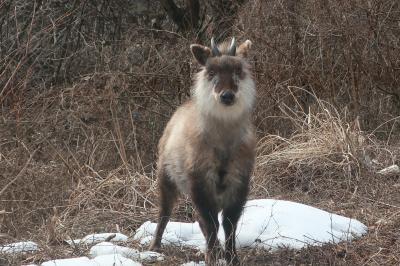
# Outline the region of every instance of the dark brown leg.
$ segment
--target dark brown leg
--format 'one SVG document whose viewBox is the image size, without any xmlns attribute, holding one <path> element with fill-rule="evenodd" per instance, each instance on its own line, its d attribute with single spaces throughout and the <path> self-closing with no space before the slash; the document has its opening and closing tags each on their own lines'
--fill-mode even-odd
<svg viewBox="0 0 400 266">
<path fill-rule="evenodd" d="M 218 217 L 218 212 L 217 208 L 216 203 L 209 191 L 208 192 L 204 182 L 199 182 L 202 180 L 196 180 L 195 177 L 192 181 L 191 194 L 193 203 L 197 212 L 199 216 L 199 224 L 207 243 L 206 260 L 206 265 L 215 265 L 217 260 L 218 252 L 218 241 L 217 234 L 219 226 Z"/>
<path fill-rule="evenodd" d="M 246 201 L 248 188 L 244 186 L 241 191 L 239 191 L 238 195 L 235 202 L 227 207 L 223 209 L 223 219 L 222 224 L 224 229 L 225 235 L 225 259 L 228 265 L 239 265 L 240 263 L 236 251 L 235 241 L 237 224 L 243 210 L 243 207 Z"/>
<path fill-rule="evenodd" d="M 238 257 L 236 252 L 235 241 L 236 229 L 238 220 L 241 214 L 242 208 L 239 206 L 235 207 L 233 206 L 229 208 L 223 210 L 223 226 L 225 234 L 225 258 L 228 265 L 238 265 L 239 263 Z"/>
<path fill-rule="evenodd" d="M 149 249 L 153 251 L 159 251 L 161 247 L 161 242 L 163 233 L 168 222 L 175 203 L 177 198 L 178 193 L 176 185 L 170 181 L 168 176 L 166 175 L 164 171 L 160 171 L 159 178 L 160 202 L 159 212 L 158 217 L 158 222 L 154 238 L 151 244 Z"/>
</svg>

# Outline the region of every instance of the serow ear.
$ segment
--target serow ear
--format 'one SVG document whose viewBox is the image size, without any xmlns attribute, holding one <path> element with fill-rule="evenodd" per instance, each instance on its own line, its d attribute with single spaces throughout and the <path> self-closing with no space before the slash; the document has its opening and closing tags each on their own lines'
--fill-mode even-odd
<svg viewBox="0 0 400 266">
<path fill-rule="evenodd" d="M 237 56 L 244 57 L 242 58 L 247 58 L 248 56 L 249 51 L 252 45 L 252 42 L 249 40 L 247 40 L 239 46 L 237 52 Z"/>
<path fill-rule="evenodd" d="M 192 53 L 194 57 L 198 62 L 200 65 L 204 66 L 206 63 L 207 59 L 211 56 L 211 52 L 210 48 L 197 44 L 192 44 L 190 47 Z"/>
</svg>

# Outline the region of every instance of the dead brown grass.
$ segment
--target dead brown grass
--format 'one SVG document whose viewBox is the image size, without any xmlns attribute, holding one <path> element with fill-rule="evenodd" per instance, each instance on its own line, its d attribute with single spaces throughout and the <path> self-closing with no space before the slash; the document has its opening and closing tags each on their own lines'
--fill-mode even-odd
<svg viewBox="0 0 400 266">
<path fill-rule="evenodd" d="M 258 147 L 257 166 L 252 184 L 251 197 L 271 197 L 292 200 L 312 205 L 330 211 L 358 219 L 369 226 L 368 236 L 350 243 L 312 247 L 298 251 L 284 249 L 276 253 L 258 250 L 242 250 L 241 256 L 245 265 L 329 264 L 344 264 L 349 265 L 376 264 L 395 265 L 399 260 L 398 254 L 399 246 L 397 235 L 400 221 L 400 201 L 398 197 L 399 176 L 381 176 L 376 174 L 377 170 L 398 161 L 399 147 L 386 144 L 360 129 L 356 122 L 349 122 L 331 104 L 315 98 L 316 104 L 308 114 L 282 105 L 282 114 L 293 123 L 294 133 L 288 138 L 272 135 L 261 136 Z M 120 231 L 130 235 L 142 222 L 155 217 L 157 192 L 152 172 L 147 173 L 139 158 L 130 158 L 130 162 L 124 162 L 120 142 L 113 134 L 116 123 L 110 123 L 111 129 L 106 131 L 109 138 L 97 139 L 98 144 L 91 146 L 89 155 L 94 156 L 83 163 L 78 152 L 65 149 L 55 150 L 50 163 L 44 163 L 33 151 L 25 152 L 26 145 L 16 146 L 7 153 L 3 153 L 2 169 L 10 171 L 20 155 L 19 169 L 26 169 L 25 175 L 16 170 L 7 180 L 10 185 L 4 189 L 2 200 L 7 212 L 3 216 L 2 231 L 7 230 L 7 237 L 2 238 L 2 243 L 23 239 L 33 239 L 41 245 L 42 249 L 38 254 L 8 258 L 9 263 L 38 262 L 48 259 L 84 255 L 88 249 L 84 247 L 71 248 L 63 244 L 63 240 L 82 236 L 90 232 Z M 181 252 L 169 247 L 166 251 L 167 263 L 176 264 L 191 260 L 202 259 L 194 252 Z M 192 208 L 183 200 L 174 218 L 181 220 L 192 220 Z M 111 165 L 104 153 L 112 148 L 119 157 L 119 166 Z M 30 161 L 31 155 L 36 158 L 35 162 Z M 104 165 L 100 165 L 100 159 L 104 160 Z M 114 116 L 110 110 L 110 119 Z M 79 145 L 80 149 L 87 145 Z"/>
<path fill-rule="evenodd" d="M 390 152 L 390 148 L 376 140 L 374 136 L 361 131 L 358 118 L 351 122 L 330 104 L 314 97 L 316 102 L 306 113 L 298 107 L 290 108 L 284 104 L 280 106 L 284 117 L 293 123 L 294 133 L 289 139 L 276 135 L 268 135 L 260 139 L 258 147 L 258 164 L 256 184 L 262 186 L 267 182 L 280 182 L 286 186 L 298 187 L 304 190 L 313 190 L 312 186 L 317 185 L 316 189 L 321 189 L 320 184 L 314 183 L 321 179 L 326 183 L 333 176 L 335 182 L 344 182 L 349 189 L 354 188 L 356 183 L 360 181 L 364 173 L 377 171 L 377 168 L 387 165 L 396 160 L 396 155 Z M 375 158 L 385 159 L 379 163 Z M 288 88 L 289 93 L 294 88 Z"/>
<path fill-rule="evenodd" d="M 399 144 L 390 146 L 384 142 L 377 140 L 375 136 L 361 130 L 357 120 L 350 122 L 331 105 L 316 98 L 314 108 L 306 114 L 297 108 L 289 108 L 283 105 L 282 112 L 293 124 L 295 132 L 289 139 L 275 135 L 268 135 L 260 139 L 258 151 L 257 164 L 252 191 L 253 197 L 271 197 L 297 201 L 319 207 L 336 213 L 355 218 L 365 223 L 369 229 L 367 236 L 353 242 L 336 245 L 326 245 L 322 247 L 312 247 L 298 251 L 285 250 L 259 258 L 248 255 L 248 263 L 252 265 L 274 264 L 279 265 L 297 265 L 306 264 L 329 265 L 396 265 L 400 262 L 399 252 L 400 243 L 397 237 L 400 220 L 400 201 L 398 197 L 399 175 L 383 176 L 376 173 L 378 169 L 391 165 L 399 160 Z"/>
<path fill-rule="evenodd" d="M 12 265 L 86 254 L 87 248 L 64 246 L 62 240 L 100 231 L 120 231 L 129 235 L 144 221 L 154 219 L 157 195 L 154 168 L 157 141 L 166 122 L 175 108 L 189 96 L 192 74 L 197 70 L 187 49 L 195 37 L 176 34 L 166 20 L 161 31 L 139 23 L 129 23 L 127 11 L 111 1 L 98 13 L 96 3 L 52 6 L 52 1 L 46 2 L 41 9 L 34 9 L 35 2 L 8 1 L 1 11 L 8 24 L 1 24 L 0 97 L 1 108 L 0 129 L 0 244 L 27 239 L 37 241 L 43 249 L 38 253 L 3 259 L 0 264 Z M 399 131 L 399 47 L 398 40 L 400 7 L 397 1 L 279 1 L 250 0 L 241 9 L 234 31 L 240 40 L 251 39 L 255 45 L 251 60 L 258 89 L 258 101 L 255 118 L 259 140 L 257 166 L 252 184 L 251 197 L 271 197 L 298 201 L 358 219 L 369 226 L 368 236 L 350 243 L 312 247 L 298 251 L 284 249 L 275 253 L 257 250 L 242 250 L 241 255 L 245 265 L 299 265 L 303 264 L 330 265 L 398 265 L 400 250 L 399 235 L 400 219 L 399 176 L 377 176 L 376 171 L 399 161 L 400 152 Z M 181 262 L 203 258 L 192 251 L 167 248 L 167 264 L 175 265 Z M 188 200 L 183 198 L 175 214 L 175 219 L 193 221 L 193 210 Z M 103 27 L 92 31 L 94 21 Z M 53 8 L 53 23 L 48 15 Z M 113 21 L 116 16 L 124 19 Z M 26 20 L 21 25 L 19 18 Z"/>
</svg>

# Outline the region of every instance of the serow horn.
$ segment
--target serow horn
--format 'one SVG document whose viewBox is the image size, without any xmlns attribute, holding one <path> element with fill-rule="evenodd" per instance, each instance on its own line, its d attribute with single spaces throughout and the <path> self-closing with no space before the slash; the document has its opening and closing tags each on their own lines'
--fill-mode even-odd
<svg viewBox="0 0 400 266">
<path fill-rule="evenodd" d="M 228 50 L 228 55 L 235 56 L 236 54 L 236 42 L 235 37 L 233 37 L 231 43 L 231 44 Z"/>
<path fill-rule="evenodd" d="M 214 37 L 212 37 L 211 40 L 211 48 L 213 56 L 221 56 L 221 53 L 215 43 Z"/>
</svg>

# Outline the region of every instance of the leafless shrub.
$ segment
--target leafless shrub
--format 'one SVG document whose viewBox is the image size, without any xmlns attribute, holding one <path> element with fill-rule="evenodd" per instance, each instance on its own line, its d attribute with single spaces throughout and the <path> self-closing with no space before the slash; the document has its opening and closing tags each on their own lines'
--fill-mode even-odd
<svg viewBox="0 0 400 266">
<path fill-rule="evenodd" d="M 306 114 L 314 99 L 308 96 L 314 93 L 320 98 L 328 101 L 342 111 L 347 110 L 347 115 L 360 118 L 361 128 L 371 130 L 400 114 L 398 97 L 400 48 L 398 38 L 400 31 L 397 18 L 400 12 L 399 2 L 395 1 L 316 1 L 266 1 L 250 0 L 242 11 L 238 25 L 238 32 L 253 40 L 257 50 L 254 58 L 259 90 L 260 129 L 282 134 L 291 130 L 283 119 L 264 119 L 268 115 L 280 115 L 279 104 L 283 102 L 290 106 L 294 106 L 293 99 L 285 90 L 285 86 L 296 86 L 304 89 L 296 92 L 296 96 Z M 398 122 L 387 124 L 376 132 L 381 137 L 393 127 L 398 131 Z"/>
<path fill-rule="evenodd" d="M 12 0 L 0 2 L 0 243 L 32 238 L 40 243 L 44 251 L 34 257 L 21 256 L 12 261 L 38 262 L 58 256 L 83 255 L 85 250 L 71 250 L 53 244 L 68 238 L 103 230 L 120 230 L 128 233 L 145 220 L 154 218 L 152 204 L 155 200 L 153 173 L 156 145 L 165 123 L 174 109 L 189 97 L 193 68 L 188 48 L 196 37 L 190 34 L 182 36 L 159 9 L 157 0 L 148 9 L 157 11 L 143 16 L 136 14 L 133 6 L 141 1 L 33 1 Z M 234 20 L 233 33 L 240 40 L 251 39 L 254 44 L 251 63 L 257 84 L 258 96 L 255 122 L 260 139 L 258 162 L 251 193 L 253 197 L 268 196 L 295 200 L 361 219 L 369 226 L 371 234 L 358 242 L 339 246 L 318 248 L 297 252 L 282 251 L 276 255 L 254 253 L 274 260 L 262 260 L 260 264 L 279 262 L 284 265 L 296 263 L 311 264 L 324 260 L 328 264 L 399 264 L 398 232 L 399 220 L 398 176 L 376 176 L 374 171 L 399 162 L 399 125 L 400 49 L 399 2 L 394 0 L 350 1 L 279 1 L 247 0 L 238 6 L 236 19 L 227 18 L 230 24 Z M 185 201 L 178 210 L 179 219 L 192 220 L 192 208 Z M 175 263 L 184 257 L 171 250 Z M 250 266 L 257 259 L 243 255 Z M 210 39 L 212 32 L 205 31 L 204 42 Z M 154 17 L 157 25 L 151 25 Z"/>
</svg>

